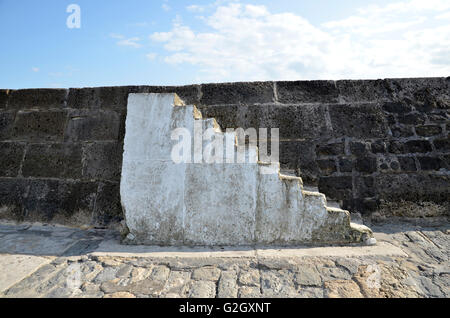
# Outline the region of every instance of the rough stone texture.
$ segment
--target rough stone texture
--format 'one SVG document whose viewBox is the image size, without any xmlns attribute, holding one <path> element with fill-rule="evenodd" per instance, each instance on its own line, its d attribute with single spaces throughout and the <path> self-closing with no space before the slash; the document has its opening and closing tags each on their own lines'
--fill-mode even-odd
<svg viewBox="0 0 450 318">
<path fill-rule="evenodd" d="M 92 196 L 100 196 L 103 203 L 89 212 L 96 225 L 104 226 L 121 218 L 119 192 L 103 186 L 106 181 L 117 182 L 121 172 L 122 144 L 125 132 L 126 105 L 129 93 L 176 93 L 188 104 L 196 104 L 206 117 L 215 117 L 222 128 L 279 126 L 282 139 L 280 143 L 280 168 L 294 171 L 307 185 L 322 186 L 320 190 L 330 197 L 344 198 L 344 208 L 367 215 L 376 212 L 381 201 L 399 202 L 406 198 L 411 201 L 445 205 L 448 201 L 450 158 L 450 93 L 450 78 L 365 80 L 270 82 L 194 85 L 178 87 L 135 86 L 60 89 L 0 90 L 0 152 L 2 159 L 0 169 L 3 179 L 0 184 L 12 191 L 0 197 L 0 204 L 6 214 L 26 216 L 23 212 L 23 203 L 18 193 L 25 193 L 29 183 L 22 174 L 28 148 L 39 147 L 33 144 L 49 144 L 48 152 L 38 161 L 57 173 L 47 178 L 68 181 L 67 177 L 60 177 L 61 170 L 50 167 L 55 161 L 50 155 L 52 150 L 61 161 L 60 165 L 69 165 L 72 159 L 61 154 L 61 148 L 72 149 L 79 146 L 49 146 L 54 143 L 82 144 L 82 170 L 80 174 L 70 176 L 76 180 L 91 181 L 98 185 Z M 356 177 L 374 177 L 373 193 L 366 197 L 366 191 L 360 191 Z M 383 187 L 390 179 L 395 181 L 394 194 L 390 195 Z M 342 193 L 341 188 L 349 183 L 347 177 L 351 178 L 351 193 Z M 329 177 L 340 178 L 344 184 L 329 181 Z M 421 180 L 426 180 L 428 189 L 419 186 Z M 67 213 L 60 206 L 57 213 Z M 41 207 L 48 209 L 57 202 Z M 371 158 L 367 166 L 364 158 Z M 358 151 L 357 144 L 365 146 Z M 107 192 L 111 204 L 107 204 Z M 49 215 L 45 210 L 40 215 Z M 23 192 L 16 190 L 23 187 Z"/>
<path fill-rule="evenodd" d="M 212 119 L 203 119 L 194 106 L 184 106 L 174 94 L 129 94 L 120 193 L 129 232 L 126 240 L 134 244 L 179 245 L 223 245 L 282 244 L 291 245 L 301 243 L 342 243 L 359 242 L 371 235 L 369 228 L 352 227 L 348 211 L 327 208 L 324 194 L 304 190 L 301 178 L 280 174 L 279 163 L 259 163 L 255 148 L 250 149 L 248 156 L 254 158 L 254 162 L 228 164 L 226 154 L 220 154 L 223 163 L 174 163 L 171 158 L 173 143 L 170 135 L 175 128 L 187 129 L 193 137 L 199 127 L 201 135 L 208 128 L 213 129 L 215 140 L 221 140 L 225 145 L 227 137 L 233 142 L 232 157 L 242 151 L 237 142 L 236 133 L 223 133 Z M 188 158 L 189 162 L 196 158 L 194 154 Z"/>
</svg>

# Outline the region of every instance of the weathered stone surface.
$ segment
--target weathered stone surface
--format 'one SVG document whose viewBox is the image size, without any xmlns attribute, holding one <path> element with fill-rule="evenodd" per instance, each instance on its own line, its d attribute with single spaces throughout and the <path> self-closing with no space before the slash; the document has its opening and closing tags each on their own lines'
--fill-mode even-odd
<svg viewBox="0 0 450 318">
<path fill-rule="evenodd" d="M 430 142 L 426 140 L 411 140 L 413 141 L 409 141 L 405 142 L 405 148 L 407 152 L 412 153 L 422 153 L 431 152 L 432 148 Z"/>
<path fill-rule="evenodd" d="M 15 112 L 9 111 L 0 111 L 0 140 L 7 140 L 11 137 L 15 116 Z"/>
<path fill-rule="evenodd" d="M 416 133 L 420 136 L 428 137 L 441 134 L 442 130 L 441 126 L 435 125 L 425 125 L 423 126 L 418 126 L 414 129 L 416 129 Z"/>
<path fill-rule="evenodd" d="M 377 101 L 390 100 L 390 91 L 388 87 L 388 83 L 384 80 L 340 80 L 335 83 L 339 91 L 339 97 L 340 101 L 345 103 L 354 102 L 373 102 Z"/>
<path fill-rule="evenodd" d="M 53 219 L 60 222 L 69 224 L 74 223 L 79 225 L 91 223 L 90 217 L 95 203 L 95 198 L 97 190 L 97 184 L 92 182 L 60 181 L 49 179 L 31 179 L 29 183 L 27 190 L 29 190 L 28 196 L 24 200 L 24 208 L 27 218 L 38 221 L 49 221 Z"/>
<path fill-rule="evenodd" d="M 444 161 L 439 158 L 428 156 L 423 157 L 418 155 L 417 160 L 419 161 L 421 169 L 424 170 L 438 170 L 442 168 L 446 168 Z"/>
<path fill-rule="evenodd" d="M 206 281 L 193 281 L 190 283 L 189 290 L 189 298 L 214 298 L 216 294 L 216 287 L 214 282 Z"/>
<path fill-rule="evenodd" d="M 64 107 L 64 103 L 67 95 L 67 90 L 63 89 L 23 89 L 19 90 L 12 90 L 9 95 L 8 108 L 25 109 L 37 109 L 60 108 Z"/>
<path fill-rule="evenodd" d="M 235 271 L 222 271 L 220 279 L 218 283 L 217 296 L 219 298 L 237 298 L 238 294 L 237 275 Z"/>
<path fill-rule="evenodd" d="M 434 143 L 436 150 L 445 152 L 449 152 L 450 150 L 450 138 L 448 135 L 446 139 L 438 139 L 434 140 Z"/>
<path fill-rule="evenodd" d="M 338 136 L 342 136 L 343 135 L 358 138 L 370 138 L 385 137 L 387 136 L 388 128 L 386 119 L 380 106 L 376 104 L 364 104 L 350 105 L 347 104 L 343 105 L 330 105 L 329 109 L 331 121 L 334 133 Z M 360 123 L 366 123 L 363 125 Z"/>
<path fill-rule="evenodd" d="M 22 174 L 26 177 L 48 177 L 57 178 L 80 179 L 82 175 L 82 146 L 79 144 L 56 143 L 52 144 L 33 144 L 29 145 L 24 159 Z"/>
<path fill-rule="evenodd" d="M 274 102 L 273 85 L 269 82 L 253 82 L 251 83 L 235 83 L 213 84 L 205 84 L 201 86 L 202 96 L 199 104 L 211 105 L 230 104 L 268 103 Z"/>
<path fill-rule="evenodd" d="M 95 208 L 93 214 L 93 220 L 94 224 L 101 226 L 106 226 L 109 224 L 120 222 L 123 218 L 123 213 L 120 198 L 120 184 L 112 182 L 101 182 L 99 185 L 95 203 Z"/>
<path fill-rule="evenodd" d="M 18 176 L 25 148 L 24 144 L 19 143 L 7 142 L 0 142 L 0 158 L 2 158 L 0 162 L 0 177 L 14 177 Z"/>
<path fill-rule="evenodd" d="M 259 270 L 255 269 L 250 269 L 247 271 L 241 271 L 239 275 L 239 282 L 241 285 L 254 286 L 260 286 L 260 274 Z"/>
<path fill-rule="evenodd" d="M 0 109 L 6 108 L 9 96 L 10 90 L 2 89 L 0 89 Z"/>
<path fill-rule="evenodd" d="M 289 82 L 276 82 L 278 98 L 278 102 L 287 104 L 294 103 L 336 103 L 338 100 L 338 90 L 335 83 L 332 81 L 295 81 Z"/>
<path fill-rule="evenodd" d="M 340 177 L 323 177 L 319 179 L 319 192 L 330 194 L 330 199 L 341 199 L 350 198 L 352 194 L 352 177 L 348 176 L 344 176 Z"/>
<path fill-rule="evenodd" d="M 123 152 L 123 144 L 118 142 L 95 142 L 84 145 L 83 150 L 84 157 L 83 164 L 83 177 L 87 179 L 120 181 L 121 168 Z"/>
<path fill-rule="evenodd" d="M 194 103 L 198 102 L 199 86 L 195 85 L 190 85 L 188 86 L 175 87 L 153 86 L 133 86 L 111 87 L 79 88 L 71 88 L 68 97 L 68 107 L 77 109 L 84 108 L 123 109 L 126 109 L 128 94 L 131 93 L 176 93 L 188 103 Z"/>
<path fill-rule="evenodd" d="M 194 270 L 192 274 L 192 279 L 197 280 L 217 281 L 219 279 L 221 272 L 218 268 L 212 267 L 205 267 Z"/>
<path fill-rule="evenodd" d="M 67 115 L 66 111 L 17 111 L 11 138 L 15 140 L 21 140 L 29 142 L 50 141 L 62 141 L 67 119 Z"/>
<path fill-rule="evenodd" d="M 403 171 L 417 171 L 417 169 L 415 161 L 413 157 L 398 157 L 398 159 L 400 166 Z"/>
<path fill-rule="evenodd" d="M 344 145 L 343 141 L 338 143 L 334 143 L 325 145 L 318 145 L 316 148 L 316 152 L 318 156 L 329 156 L 340 155 L 344 154 Z"/>
<path fill-rule="evenodd" d="M 65 135 L 64 140 L 69 142 L 86 141 L 111 140 L 117 141 L 119 137 L 120 122 L 121 120 L 120 114 L 114 111 L 106 110 L 77 110 L 69 112 L 67 127 L 65 131 Z"/>
<path fill-rule="evenodd" d="M 352 281 L 338 280 L 334 281 L 325 282 L 324 286 L 325 286 L 326 290 L 325 292 L 327 297 L 332 298 L 363 298 L 360 289 L 356 283 Z"/>
</svg>

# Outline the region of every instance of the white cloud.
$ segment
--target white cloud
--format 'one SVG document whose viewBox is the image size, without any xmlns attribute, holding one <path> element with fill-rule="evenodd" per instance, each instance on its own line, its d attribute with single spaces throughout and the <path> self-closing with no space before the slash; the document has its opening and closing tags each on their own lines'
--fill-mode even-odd
<svg viewBox="0 0 450 318">
<path fill-rule="evenodd" d="M 436 19 L 435 16 L 444 14 L 450 7 L 450 0 L 430 0 L 425 1 L 409 0 L 390 4 L 384 7 L 370 6 L 357 10 L 356 14 L 341 20 L 327 22 L 321 25 L 315 26 L 301 16 L 290 13 L 270 13 L 266 7 L 233 3 L 217 6 L 214 12 L 202 19 L 208 28 L 208 32 L 197 32 L 180 20 L 174 21 L 171 31 L 153 33 L 150 37 L 153 41 L 162 43 L 167 53 L 165 62 L 171 64 L 193 64 L 200 70 L 198 81 L 233 81 L 256 80 L 366 78 L 433 76 L 448 76 L 450 72 L 449 50 L 450 46 L 450 25 L 443 19 Z"/>
<path fill-rule="evenodd" d="M 117 45 L 122 46 L 126 46 L 135 48 L 139 48 L 143 46 L 139 43 L 140 39 L 139 37 L 125 38 L 125 36 L 119 34 L 115 34 L 113 33 L 109 36 L 115 39 L 116 39 L 120 40 L 116 42 Z"/>
<path fill-rule="evenodd" d="M 161 6 L 164 11 L 170 11 L 171 9 L 171 8 L 168 3 L 168 0 L 164 0 L 162 6 Z"/>
<path fill-rule="evenodd" d="M 33 67 L 30 69 L 34 72 L 38 72 L 41 70 L 37 67 Z"/>
<path fill-rule="evenodd" d="M 155 59 L 157 56 L 157 54 L 155 53 L 149 53 L 146 55 L 147 59 L 151 60 L 155 60 Z"/>
<path fill-rule="evenodd" d="M 196 5 L 190 5 L 186 7 L 187 10 L 191 12 L 203 12 L 205 10 L 204 6 Z"/>
</svg>

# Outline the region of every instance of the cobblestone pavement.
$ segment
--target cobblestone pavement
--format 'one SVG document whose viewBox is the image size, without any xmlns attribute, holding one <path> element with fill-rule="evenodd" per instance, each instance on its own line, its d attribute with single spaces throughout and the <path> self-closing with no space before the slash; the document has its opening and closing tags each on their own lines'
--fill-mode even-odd
<svg viewBox="0 0 450 318">
<path fill-rule="evenodd" d="M 427 227 L 409 223 L 391 223 L 372 227 L 378 240 L 378 247 L 346 247 L 283 249 L 279 250 L 250 248 L 246 249 L 223 249 L 207 250 L 155 248 L 146 254 L 144 248 L 118 246 L 115 233 L 104 230 L 81 230 L 50 226 L 0 224 L 0 297 L 103 297 L 107 298 L 124 297 L 221 297 L 246 297 L 250 298 L 269 297 L 450 297 L 450 268 L 449 264 L 450 240 L 448 221 L 440 226 Z"/>
</svg>

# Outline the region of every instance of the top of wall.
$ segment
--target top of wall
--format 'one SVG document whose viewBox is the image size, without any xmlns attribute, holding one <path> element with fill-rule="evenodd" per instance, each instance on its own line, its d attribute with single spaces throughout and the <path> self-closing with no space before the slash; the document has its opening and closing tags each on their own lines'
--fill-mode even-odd
<svg viewBox="0 0 450 318">
<path fill-rule="evenodd" d="M 328 81 L 321 80 L 305 81 L 247 82 L 207 84 L 180 86 L 126 86 L 60 89 L 22 89 L 16 90 L 0 89 L 0 109 L 69 108 L 81 109 L 86 108 L 99 108 L 122 109 L 126 108 L 128 93 L 153 93 L 176 92 L 187 104 L 206 105 L 273 104 L 300 104 L 319 103 L 342 104 L 350 103 L 395 102 L 400 101 L 426 103 L 448 103 L 450 99 L 450 77 L 440 77 L 438 78 L 416 78 L 369 80 L 350 80 Z"/>
</svg>

